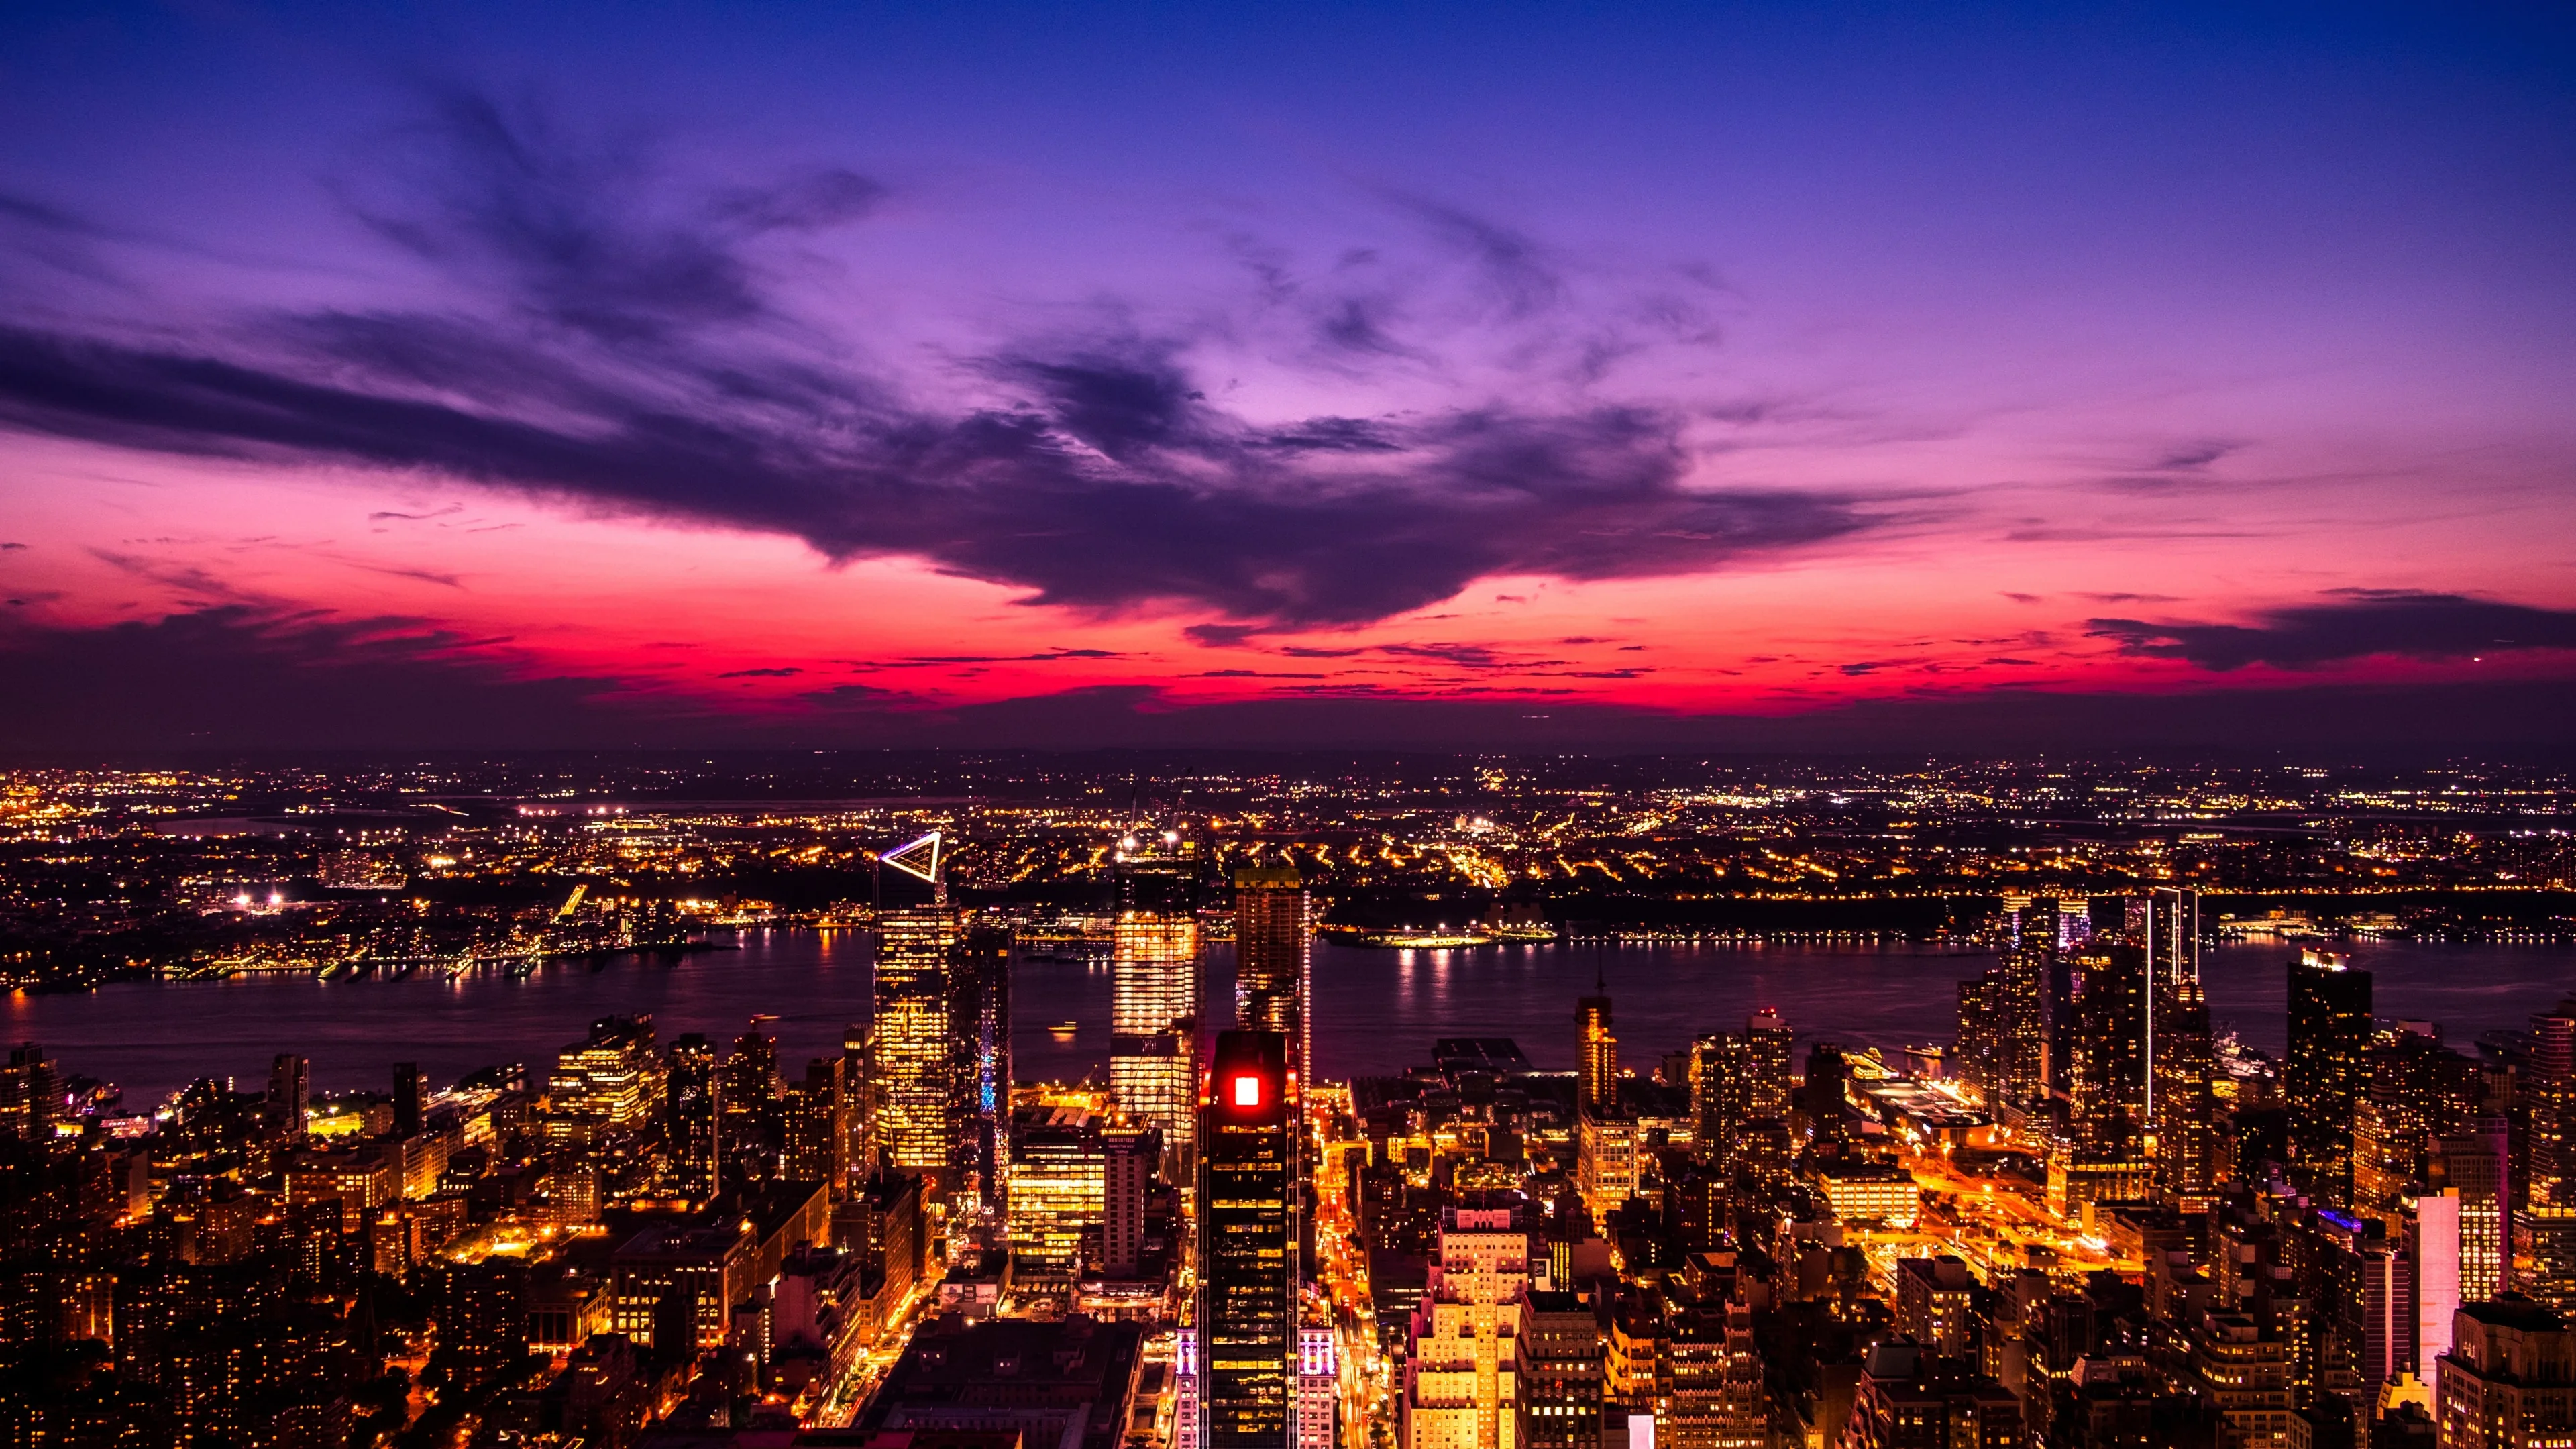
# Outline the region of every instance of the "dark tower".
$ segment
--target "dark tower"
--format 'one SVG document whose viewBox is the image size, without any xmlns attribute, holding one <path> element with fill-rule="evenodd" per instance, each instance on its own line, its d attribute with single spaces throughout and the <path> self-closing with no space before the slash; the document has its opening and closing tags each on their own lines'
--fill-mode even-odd
<svg viewBox="0 0 2576 1449">
<path fill-rule="evenodd" d="M 2288 1046 L 2284 1090 L 2289 1110 L 2289 1149 L 2298 1185 L 2330 1205 L 2341 1206 L 2350 1201 L 2353 1177 L 2353 1132 L 2355 1103 L 2367 1081 L 2367 1056 L 2372 1034 L 2372 976 L 2352 969 L 2338 956 L 2310 950 L 2288 967 Z"/>
<path fill-rule="evenodd" d="M 426 1079 L 416 1062 L 396 1063 L 393 1070 L 393 1133 L 400 1139 L 418 1135 L 423 1130 L 425 1099 L 427 1094 Z"/>
<path fill-rule="evenodd" d="M 1199 1280 L 1197 1314 L 1202 1449 L 1295 1449 L 1298 1356 L 1298 1233 L 1293 1210 L 1299 1086 L 1289 1065 L 1289 1039 L 1274 1031 L 1236 1030 L 1218 1034 L 1199 1106 Z"/>
<path fill-rule="evenodd" d="M 305 1057 L 289 1053 L 275 1056 L 262 1110 L 263 1122 L 274 1132 L 299 1139 L 303 1136 L 309 1101 L 309 1068 Z"/>
<path fill-rule="evenodd" d="M 952 1159 L 958 1189 L 996 1211 L 1004 1207 L 1000 1153 L 1006 1150 L 1011 1075 L 1010 972 L 1014 941 L 1008 928 L 977 926 L 963 932 L 954 950 L 948 1015 L 953 1066 Z"/>
<path fill-rule="evenodd" d="M 721 1077 L 716 1050 L 702 1034 L 692 1033 L 677 1038 L 671 1049 L 666 1083 L 665 1136 L 670 1185 L 683 1195 L 702 1201 L 712 1198 L 719 1189 L 719 1125 L 721 1118 Z"/>
<path fill-rule="evenodd" d="M 2142 1150 L 2147 1127 L 2149 1080 L 2150 967 L 2143 947 L 2119 941 L 2106 952 L 2091 951 L 2083 958 L 2080 989 L 2072 1002 L 2073 1029 L 2069 1068 L 2070 1124 L 2079 1152 L 2100 1160 L 2132 1159 Z"/>
<path fill-rule="evenodd" d="M 1311 954 L 1308 927 L 1308 897 L 1299 874 L 1289 865 L 1246 867 L 1235 872 L 1235 940 L 1241 1023 L 1246 1028 L 1280 1032 L 1290 1041 L 1291 1063 L 1302 1081 L 1312 1078 L 1311 1039 L 1308 1018 L 1311 995 Z"/>
</svg>

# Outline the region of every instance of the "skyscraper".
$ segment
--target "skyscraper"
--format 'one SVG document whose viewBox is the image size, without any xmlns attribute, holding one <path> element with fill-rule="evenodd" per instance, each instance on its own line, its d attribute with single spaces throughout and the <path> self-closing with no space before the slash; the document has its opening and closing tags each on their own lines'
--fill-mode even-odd
<svg viewBox="0 0 2576 1449">
<path fill-rule="evenodd" d="M 426 1098 L 428 1094 L 426 1078 L 417 1064 L 412 1062 L 398 1062 L 393 1069 L 392 1109 L 394 1135 L 403 1138 L 415 1137 L 423 1130 Z"/>
<path fill-rule="evenodd" d="M 1302 1082 L 1312 1078 L 1311 1041 L 1308 1014 L 1311 991 L 1311 953 L 1307 892 L 1293 865 L 1250 866 L 1235 871 L 1235 950 L 1241 1024 L 1247 1028 L 1278 1031 L 1290 1039 L 1293 1064 Z"/>
<path fill-rule="evenodd" d="M 1749 1053 L 1749 1075 L 1745 1097 L 1745 1115 L 1749 1120 L 1786 1119 L 1790 1111 L 1791 1065 L 1793 1033 L 1777 1008 L 1763 1006 L 1746 1021 L 1745 1038 Z"/>
<path fill-rule="evenodd" d="M 719 1123 L 720 1144 L 726 1178 L 738 1184 L 771 1179 L 779 1172 L 779 1150 L 784 1138 L 780 1075 L 776 1038 L 763 1028 L 767 1017 L 755 1017 L 722 1063 Z"/>
<path fill-rule="evenodd" d="M 960 933 L 960 912 L 942 902 L 889 908 L 880 914 L 869 1074 L 879 1149 L 892 1166 L 936 1179 L 929 1199 L 942 1202 L 955 1184 L 951 1119 L 957 1094 L 952 1033 L 952 964 Z"/>
<path fill-rule="evenodd" d="M 2349 1203 L 2352 1187 L 2352 1135 L 2355 1101 L 2366 1081 L 2366 1056 L 2372 1033 L 2371 974 L 2351 969 L 2340 956 L 2309 950 L 2289 965 L 2287 1058 L 2283 1086 L 2290 1113 L 2289 1142 L 2293 1170 L 2302 1188 L 2336 1207 Z"/>
<path fill-rule="evenodd" d="M 720 1187 L 719 1124 L 721 1116 L 721 1080 L 716 1050 L 701 1033 L 687 1033 L 676 1040 L 670 1050 L 667 1071 L 665 1125 L 666 1154 L 672 1189 L 700 1201 L 713 1197 Z"/>
<path fill-rule="evenodd" d="M 2510 1287 L 2511 1252 L 2509 1234 L 2512 1200 L 2507 1122 L 2502 1117 L 2490 1116 L 2479 1119 L 2470 1133 L 2435 1139 L 2427 1171 L 2435 1186 L 2458 1194 L 2459 1295 L 2464 1302 L 2493 1299 Z"/>
<path fill-rule="evenodd" d="M 2534 1203 L 2576 1209 L 2576 996 L 2570 996 L 2550 1011 L 2532 1017 L 2530 1141 L 2530 1198 Z"/>
<path fill-rule="evenodd" d="M 262 1105 L 262 1121 L 272 1132 L 295 1138 L 303 1136 L 309 1103 L 309 1070 L 306 1058 L 296 1054 L 279 1054 L 274 1058 L 268 1087 Z"/>
<path fill-rule="evenodd" d="M 2214 1099 L 2215 1062 L 2208 1005 L 2196 974 L 2188 981 L 2165 983 L 2161 989 L 2151 1080 L 2153 1092 L 2150 1119 L 2158 1181 L 2165 1198 L 2187 1214 L 2205 1213 L 2215 1200 L 2219 1168 Z"/>
<path fill-rule="evenodd" d="M 1615 1114 L 1619 1106 L 1617 1041 L 1612 1027 L 1612 1002 L 1606 993 L 1606 983 L 1596 983 L 1596 994 L 1579 997 L 1577 1019 L 1579 1046 L 1579 1099 L 1582 1110 L 1599 1115 Z"/>
<path fill-rule="evenodd" d="M 1754 1072 L 1751 1044 L 1741 1035 L 1719 1031 L 1699 1037 L 1693 1044 L 1690 1072 L 1694 1157 L 1724 1174 L 1731 1172 L 1737 1161 L 1739 1141 L 1749 1118 Z"/>
<path fill-rule="evenodd" d="M 985 1207 L 999 1209 L 1002 1203 L 1011 1074 L 1010 1022 L 1012 935 L 1007 929 L 981 925 L 965 931 L 956 948 L 950 982 L 952 1085 L 951 1125 L 952 1163 L 960 1190 L 972 1192 Z"/>
<path fill-rule="evenodd" d="M 1200 1356 L 1198 1444 L 1204 1449 L 1293 1449 L 1298 1335 L 1298 1235 L 1291 1206 L 1298 1116 L 1287 1038 L 1277 1032 L 1238 1030 L 1218 1034 L 1199 1108 L 1199 1278 L 1195 1336 Z"/>
<path fill-rule="evenodd" d="M 1174 831 L 1162 837 L 1126 836 L 1117 857 L 1118 909 L 1113 933 L 1110 1083 L 1119 1106 L 1132 1121 L 1161 1130 L 1167 1148 L 1185 1158 L 1194 1136 L 1200 989 L 1199 937 L 1192 906 L 1196 855 Z"/>
<path fill-rule="evenodd" d="M 2078 1151 L 2101 1161 L 2134 1158 L 2144 1144 L 2148 1097 L 2149 963 L 2141 946 L 2116 941 L 2105 950 L 2097 944 L 2081 956 L 2080 987 L 2072 1004 L 2073 1024 L 2068 1080 L 2070 1104 L 2069 1121 Z"/>
<path fill-rule="evenodd" d="M 836 1056 L 810 1059 L 802 1081 L 788 1086 L 783 1105 L 783 1176 L 790 1181 L 826 1183 L 836 1202 L 845 1191 L 849 1177 L 850 1107 L 844 1058 Z"/>
<path fill-rule="evenodd" d="M 1517 1356 L 1513 1341 L 1529 1276 L 1529 1228 L 1517 1204 L 1492 1207 L 1452 1207 L 1441 1210 L 1436 1261 L 1408 1327 L 1408 1343 L 1396 1405 L 1399 1449 L 1509 1449 L 1518 1429 Z"/>
</svg>

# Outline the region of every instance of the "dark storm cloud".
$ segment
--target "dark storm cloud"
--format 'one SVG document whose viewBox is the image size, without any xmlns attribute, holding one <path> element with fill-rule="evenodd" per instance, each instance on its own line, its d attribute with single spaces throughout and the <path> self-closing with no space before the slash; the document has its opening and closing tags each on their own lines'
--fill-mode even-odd
<svg viewBox="0 0 2576 1449">
<path fill-rule="evenodd" d="M 1509 572 L 1592 579 L 1701 572 L 1750 553 L 1835 539 L 1869 526 L 1852 499 L 1781 490 L 1688 488 L 1679 415 L 1607 405 L 1549 412 L 1498 406 L 1373 420 L 1334 416 L 1256 425 L 1207 402 L 1176 341 L 1114 329 L 1009 347 L 975 365 L 999 399 L 947 412 L 900 402 L 885 381 L 829 355 L 770 298 L 771 237 L 842 223 L 873 209 L 882 192 L 863 176 L 831 171 L 696 200 L 674 196 L 634 154 L 576 147 L 479 95 L 444 98 L 434 148 L 393 171 L 409 185 L 349 202 L 374 230 L 443 270 L 470 301 L 455 311 L 338 310 L 266 317 L 187 348 L 117 335 L 0 327 L 0 426 L 172 453 L 410 470 L 644 514 L 794 535 L 837 561 L 894 554 L 1027 591 L 1030 602 L 1109 612 L 1150 605 L 1200 610 L 1250 629 L 1364 623 L 1443 599 L 1481 575 Z M 1547 305 L 1558 277 L 1526 237 L 1460 212 L 1417 206 L 1434 229 L 1470 254 L 1507 312 Z"/>
<path fill-rule="evenodd" d="M 331 747 L 463 743 L 578 743 L 670 739 L 673 723 L 647 709 L 614 707 L 606 699 L 624 687 L 620 680 L 566 677 L 522 679 L 467 648 L 476 641 L 427 621 L 395 617 L 353 619 L 227 604 L 141 621 L 78 629 L 11 628 L 0 632 L 0 693 L 13 701 L 0 722 L 0 745 L 18 749 L 85 750 L 217 746 Z"/>
<path fill-rule="evenodd" d="M 2124 654 L 2179 659 L 2224 672 L 2263 662 L 2292 670 L 2379 655 L 2441 661 L 2514 650 L 2576 648 L 2576 611 L 2551 610 L 2450 594 L 2389 590 L 2337 590 L 2332 602 L 2275 609 L 2251 626 L 2100 618 L 2087 621 L 2090 635 L 2116 641 Z"/>
</svg>

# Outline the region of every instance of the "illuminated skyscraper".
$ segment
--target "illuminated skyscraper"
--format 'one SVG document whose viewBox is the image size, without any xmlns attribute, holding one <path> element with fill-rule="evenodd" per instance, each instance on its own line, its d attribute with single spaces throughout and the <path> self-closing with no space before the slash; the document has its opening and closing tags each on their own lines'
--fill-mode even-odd
<svg viewBox="0 0 2576 1449">
<path fill-rule="evenodd" d="M 1110 1083 L 1119 1106 L 1133 1122 L 1161 1130 L 1167 1148 L 1185 1158 L 1194 1138 L 1200 998 L 1199 932 L 1193 912 L 1195 845 L 1169 833 L 1161 838 L 1131 836 L 1122 841 L 1117 862 L 1118 909 L 1113 933 Z"/>
<path fill-rule="evenodd" d="M 605 1132 L 630 1130 L 644 1122 L 663 1102 L 662 1062 L 655 1048 L 651 1016 L 640 1013 L 633 1017 L 608 1017 L 594 1022 L 586 1039 L 563 1048 L 550 1079 L 545 1127 L 549 1141 L 588 1145 Z"/>
<path fill-rule="evenodd" d="M 1700 1037 L 1693 1043 L 1690 1072 L 1693 1123 L 1692 1154 L 1700 1161 L 1724 1173 L 1732 1171 L 1738 1157 L 1738 1142 L 1751 1115 L 1749 1102 L 1754 1074 L 1752 1047 L 1743 1036 L 1720 1031 Z"/>
<path fill-rule="evenodd" d="M 2069 1123 L 2078 1151 L 2099 1161 L 2133 1158 L 2143 1146 L 2149 1089 L 2148 1034 L 2150 988 L 2147 959 L 2141 947 L 2117 941 L 2109 946 L 2087 948 L 2074 975 L 2081 985 L 2072 1003 L 2073 1029 L 2070 1033 Z"/>
<path fill-rule="evenodd" d="M 2548 1012 L 2532 1017 L 2530 1140 L 2530 1198 L 2533 1203 L 2576 1209 L 2576 997 L 2569 997 Z"/>
<path fill-rule="evenodd" d="M 1298 1113 L 1287 1038 L 1276 1032 L 1237 1030 L 1218 1034 L 1199 1115 L 1198 1390 L 1201 1449 L 1293 1449 L 1297 1427 L 1295 1393 L 1298 1369 L 1298 1233 L 1292 1208 Z"/>
<path fill-rule="evenodd" d="M 1009 1134 L 1007 1175 L 1008 1225 L 1015 1276 L 1022 1279 L 1073 1278 L 1083 1270 L 1082 1243 L 1085 1231 L 1105 1224 L 1109 1152 L 1100 1121 L 1088 1110 L 1076 1107 L 1035 1106 L 1015 1111 Z"/>
<path fill-rule="evenodd" d="M 1786 1120 L 1790 1110 L 1792 1030 L 1776 1008 L 1764 1006 L 1747 1019 L 1745 1035 L 1750 1060 L 1745 1102 L 1747 1120 Z"/>
<path fill-rule="evenodd" d="M 737 1039 L 721 1065 L 719 1130 L 725 1177 L 738 1185 L 777 1177 L 784 1134 L 780 1074 L 776 1040 L 763 1025 L 773 1017 L 755 1017 L 748 1029 Z"/>
<path fill-rule="evenodd" d="M 937 1181 L 932 1200 L 943 1201 L 955 1183 L 953 1112 L 958 1093 L 951 1013 L 954 1002 L 951 974 L 961 929 L 960 912 L 944 903 L 889 908 L 880 914 L 869 1076 L 879 1148 L 885 1159 L 898 1169 L 926 1174 Z"/>
<path fill-rule="evenodd" d="M 1302 1081 L 1310 1077 L 1312 1069 L 1308 1008 L 1311 997 L 1311 951 L 1306 890 L 1293 866 L 1283 865 L 1246 867 L 1235 872 L 1235 935 L 1237 984 L 1243 1027 L 1281 1032 L 1291 1041 L 1293 1061 Z"/>
<path fill-rule="evenodd" d="M 2186 982 L 2169 982 L 2163 988 L 2151 1081 L 2154 1094 L 2150 1114 L 2159 1184 L 2166 1198 L 2187 1214 L 2205 1213 L 2216 1199 L 2219 1162 L 2215 1122 L 2215 1063 L 2207 1001 L 2196 975 Z"/>
<path fill-rule="evenodd" d="M 1512 1449 L 1518 1433 L 1518 1358 L 1514 1341 L 1529 1276 L 1529 1232 L 1519 1207 L 1444 1207 L 1441 1215 L 1436 1260 L 1411 1320 L 1397 1404 L 1398 1449 Z"/>
<path fill-rule="evenodd" d="M 721 1115 L 721 1082 L 716 1051 L 702 1034 L 689 1033 L 676 1040 L 671 1049 L 667 1071 L 665 1141 L 669 1185 L 675 1192 L 703 1201 L 715 1195 L 721 1182 L 718 1127 Z"/>
<path fill-rule="evenodd" d="M 2352 1187 L 2352 1138 L 2355 1102 L 2366 1081 L 2366 1058 L 2372 1031 L 2372 977 L 2352 969 L 2338 956 L 2309 950 L 2288 967 L 2288 1045 L 2283 1088 L 2290 1112 L 2289 1143 L 2293 1169 L 2302 1187 L 2336 1207 L 2349 1203 Z"/>
<path fill-rule="evenodd" d="M 783 1103 L 783 1176 L 790 1181 L 826 1183 L 835 1202 L 844 1194 L 849 1178 L 850 1104 L 844 1059 L 838 1056 L 811 1059 L 802 1081 L 788 1086 Z"/>
<path fill-rule="evenodd" d="M 2511 1250 L 2508 1238 L 2512 1200 L 2507 1122 L 2503 1118 L 2492 1116 L 2479 1120 L 2468 1135 L 2436 1138 L 2427 1171 L 2435 1186 L 2457 1194 L 2459 1296 L 2465 1303 L 2493 1299 L 2510 1287 Z"/>
<path fill-rule="evenodd" d="M 1579 998 L 1577 1016 L 1579 1059 L 1576 1186 L 1596 1220 L 1604 1220 L 1626 1202 L 1638 1185 L 1640 1161 L 1637 1121 L 1621 1109 L 1616 1038 L 1612 1030 L 1612 1002 L 1597 977 L 1596 994 Z"/>
<path fill-rule="evenodd" d="M 1617 1042 L 1612 1025 L 1612 1002 L 1606 993 L 1606 983 L 1596 982 L 1596 994 L 1578 998 L 1579 1086 L 1580 1105 L 1585 1112 L 1601 1115 L 1615 1114 L 1619 1107 Z"/>
</svg>

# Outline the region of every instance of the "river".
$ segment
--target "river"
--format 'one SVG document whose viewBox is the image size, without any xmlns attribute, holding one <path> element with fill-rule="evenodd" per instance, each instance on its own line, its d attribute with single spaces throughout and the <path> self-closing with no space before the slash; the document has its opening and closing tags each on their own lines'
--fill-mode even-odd
<svg viewBox="0 0 2576 1449">
<path fill-rule="evenodd" d="M 131 1112 L 202 1076 L 232 1076 L 246 1089 L 263 1082 L 273 1053 L 296 1050 L 311 1059 L 314 1089 L 381 1088 L 394 1061 L 415 1061 L 441 1085 L 481 1066 L 517 1060 L 539 1070 L 600 1015 L 651 1012 L 664 1042 L 685 1031 L 728 1040 L 764 1014 L 791 1076 L 808 1057 L 838 1051 L 845 1026 L 869 1015 L 872 957 L 862 933 L 779 930 L 744 933 L 739 949 L 549 965 L 532 974 L 338 981 L 268 977 L 217 983 L 122 982 L 88 994 L 0 997 L 0 1041 L 40 1043 L 64 1070 L 119 1083 Z M 1319 1075 L 1391 1074 L 1425 1061 L 1437 1036 L 1511 1036 L 1541 1068 L 1574 1065 L 1573 1001 L 1601 978 L 1612 996 L 1624 1057 L 1643 1069 L 1699 1031 L 1738 1024 L 1757 1005 L 1779 1006 L 1800 1039 L 1891 1046 L 1953 1035 L 1956 981 L 1990 964 L 1986 956 L 1907 947 L 1658 945 L 1489 947 L 1454 951 L 1375 951 L 1318 943 L 1314 1033 Z M 2355 944 L 2353 965 L 2373 971 L 2380 1016 L 2433 1018 L 2464 1047 L 2485 1031 L 2517 1028 L 2576 988 L 2576 952 L 2566 948 L 2390 943 Z M 1106 1059 L 1110 976 L 1105 964 L 1027 961 L 1015 973 L 1015 1059 L 1020 1078 L 1076 1079 Z M 2288 947 L 2240 944 L 2210 951 L 2203 967 L 2217 1025 L 2276 1055 L 2283 1043 Z M 1231 951 L 1218 947 L 1208 965 L 1210 997 L 1231 1000 Z M 1069 1040 L 1048 1029 L 1066 1019 L 1078 1024 Z"/>
</svg>

